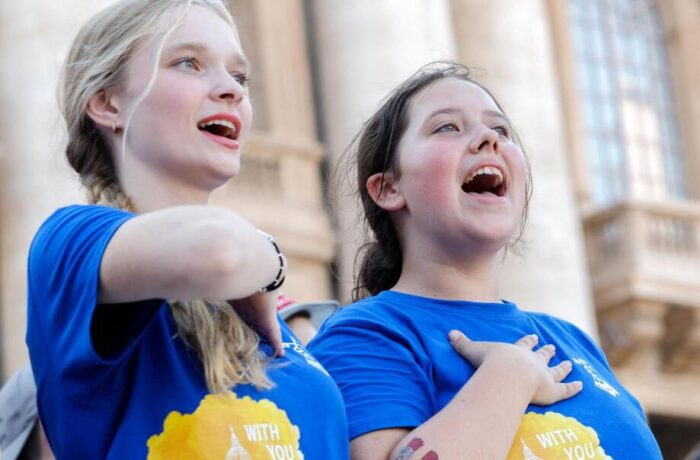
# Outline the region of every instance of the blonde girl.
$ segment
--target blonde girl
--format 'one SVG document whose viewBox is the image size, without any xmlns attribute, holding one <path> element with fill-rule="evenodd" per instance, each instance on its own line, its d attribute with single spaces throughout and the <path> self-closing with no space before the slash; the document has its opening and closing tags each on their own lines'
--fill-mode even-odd
<svg viewBox="0 0 700 460">
<path fill-rule="evenodd" d="M 29 256 L 29 296 L 27 341 L 38 389 L 38 409 L 53 450 L 59 459 L 192 458 L 223 458 L 235 451 L 243 458 L 347 458 L 343 401 L 333 381 L 300 345 L 276 314 L 277 293 L 286 272 L 286 261 L 275 241 L 232 211 L 206 206 L 211 191 L 239 173 L 240 155 L 252 127 L 252 110 L 247 87 L 249 67 L 228 9 L 218 0 L 121 0 L 108 7 L 87 22 L 77 35 L 67 58 L 60 89 L 62 109 L 68 130 L 67 159 L 80 177 L 91 204 L 60 208 L 43 224 L 34 239 Z"/>
</svg>

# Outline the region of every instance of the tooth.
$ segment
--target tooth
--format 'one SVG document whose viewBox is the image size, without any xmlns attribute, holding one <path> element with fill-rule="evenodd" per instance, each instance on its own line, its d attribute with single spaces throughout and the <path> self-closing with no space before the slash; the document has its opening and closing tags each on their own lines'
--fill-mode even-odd
<svg viewBox="0 0 700 460">
<path fill-rule="evenodd" d="M 200 124 L 199 127 L 204 127 L 214 125 L 219 125 L 224 126 L 234 131 L 235 133 L 235 125 L 231 122 L 224 120 L 213 120 L 208 122 Z"/>
<path fill-rule="evenodd" d="M 480 168 L 471 174 L 464 183 L 469 183 L 478 175 L 495 175 L 497 178 L 497 185 L 500 185 L 503 181 L 503 176 L 501 172 L 498 168 L 486 166 Z"/>
</svg>

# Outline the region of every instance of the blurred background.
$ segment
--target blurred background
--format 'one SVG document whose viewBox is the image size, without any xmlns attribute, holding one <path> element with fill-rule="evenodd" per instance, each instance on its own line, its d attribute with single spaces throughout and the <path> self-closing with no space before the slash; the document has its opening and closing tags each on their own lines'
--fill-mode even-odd
<svg viewBox="0 0 700 460">
<path fill-rule="evenodd" d="M 534 191 L 523 256 L 510 255 L 503 265 L 502 294 L 526 309 L 549 312 L 574 322 L 600 341 L 620 379 L 642 401 L 666 458 L 684 458 L 700 440 L 700 89 L 700 0 L 232 0 L 231 9 L 239 23 L 244 49 L 253 65 L 252 95 L 256 112 L 255 133 L 244 153 L 241 176 L 215 193 L 214 204 L 235 209 L 275 236 L 291 262 L 285 293 L 301 302 L 331 297 L 349 301 L 355 251 L 362 237 L 354 198 L 342 180 L 340 189 L 328 185 L 338 160 L 361 125 L 393 87 L 430 60 L 455 59 L 473 68 L 473 75 L 493 91 L 517 128 L 533 168 Z M 62 155 L 65 133 L 57 108 L 55 87 L 62 60 L 78 27 L 107 2 L 103 0 L 30 0 L 0 3 L 0 323 L 0 375 L 2 382 L 28 362 L 25 342 L 26 258 L 31 238 L 42 221 L 58 206 L 85 200 Z"/>
</svg>

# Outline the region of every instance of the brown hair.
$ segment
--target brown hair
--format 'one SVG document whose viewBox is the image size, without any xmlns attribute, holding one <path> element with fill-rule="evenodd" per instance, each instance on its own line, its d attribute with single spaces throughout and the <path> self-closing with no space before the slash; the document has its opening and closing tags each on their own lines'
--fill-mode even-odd
<svg viewBox="0 0 700 460">
<path fill-rule="evenodd" d="M 397 158 L 397 146 L 409 123 L 408 108 L 415 95 L 436 81 L 447 78 L 454 78 L 474 83 L 488 93 L 505 117 L 505 112 L 490 91 L 470 77 L 470 70 L 464 65 L 447 61 L 432 62 L 423 67 L 393 90 L 382 102 L 379 108 L 363 126 L 351 144 L 356 146 L 354 155 L 348 157 L 348 164 L 357 164 L 357 190 L 362 206 L 363 215 L 370 233 L 357 253 L 357 257 L 360 261 L 352 294 L 354 301 L 370 295 L 375 295 L 394 286 L 398 281 L 401 274 L 403 261 L 400 241 L 389 213 L 377 205 L 367 191 L 366 184 L 370 176 L 377 173 L 391 172 L 397 180 L 400 176 Z M 520 241 L 527 217 L 528 206 L 532 187 L 528 164 L 526 187 L 526 201 L 519 229 L 515 241 Z M 515 142 L 520 145 L 520 140 L 515 129 L 511 126 Z M 510 126 L 510 120 L 506 117 Z"/>
</svg>

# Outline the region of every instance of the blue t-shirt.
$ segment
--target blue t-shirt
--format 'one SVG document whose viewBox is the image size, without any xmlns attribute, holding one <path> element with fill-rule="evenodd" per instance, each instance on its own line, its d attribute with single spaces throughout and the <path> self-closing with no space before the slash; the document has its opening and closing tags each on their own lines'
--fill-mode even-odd
<svg viewBox="0 0 700 460">
<path fill-rule="evenodd" d="M 386 291 L 338 311 L 327 322 L 308 347 L 336 380 L 345 400 L 351 439 L 371 431 L 402 427 L 412 429 L 422 424 L 448 404 L 476 370 L 454 351 L 446 337 L 451 329 L 461 329 L 471 340 L 513 343 L 527 334 L 538 334 L 539 345 L 554 344 L 557 352 L 550 366 L 569 358 L 574 368 L 566 381 L 581 380 L 584 385 L 582 392 L 570 399 L 547 406 L 528 405 L 510 451 L 509 459 L 538 458 L 600 458 L 631 459 L 661 459 L 661 454 L 639 404 L 621 385 L 611 371 L 602 352 L 590 338 L 573 325 L 545 314 L 525 312 L 512 303 L 483 303 L 432 299 L 391 291 Z"/>
<path fill-rule="evenodd" d="M 176 327 L 164 300 L 153 300 L 115 306 L 100 306 L 100 315 L 109 307 L 121 311 L 96 328 L 99 270 L 102 256 L 113 233 L 134 214 L 100 206 L 71 206 L 57 211 L 40 227 L 30 250 L 27 342 L 38 387 L 38 408 L 51 445 L 58 459 L 227 459 L 231 458 L 308 459 L 345 459 L 349 458 L 346 420 L 341 393 L 324 369 L 299 343 L 285 324 L 281 322 L 286 355 L 269 363 L 268 374 L 275 386 L 270 390 L 259 391 L 249 385 L 237 385 L 230 394 L 208 395 L 202 365 L 195 352 L 176 336 Z M 124 343 L 114 354 L 98 353 L 97 342 L 116 339 Z M 272 347 L 263 342 L 259 349 L 269 355 Z M 131 309 L 126 317 L 123 309 Z"/>
</svg>

